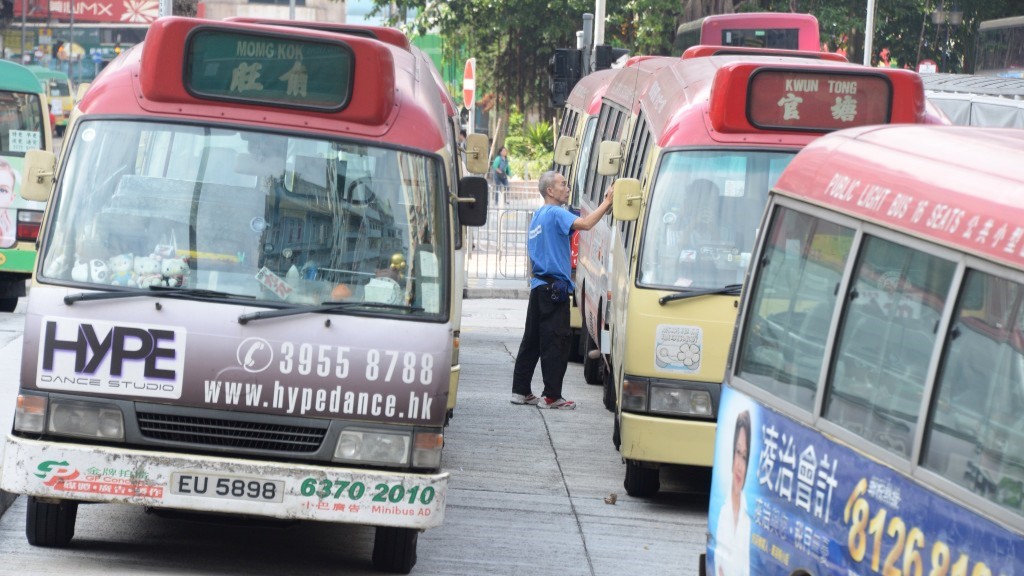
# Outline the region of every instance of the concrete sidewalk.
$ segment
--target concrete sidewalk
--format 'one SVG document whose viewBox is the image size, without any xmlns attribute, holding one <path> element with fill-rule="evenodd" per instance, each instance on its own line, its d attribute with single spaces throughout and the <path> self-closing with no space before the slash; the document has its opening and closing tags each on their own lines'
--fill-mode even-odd
<svg viewBox="0 0 1024 576">
<path fill-rule="evenodd" d="M 529 281 L 525 279 L 517 279 L 513 280 L 492 278 L 467 278 L 463 294 L 465 299 L 498 299 L 529 300 Z"/>
</svg>

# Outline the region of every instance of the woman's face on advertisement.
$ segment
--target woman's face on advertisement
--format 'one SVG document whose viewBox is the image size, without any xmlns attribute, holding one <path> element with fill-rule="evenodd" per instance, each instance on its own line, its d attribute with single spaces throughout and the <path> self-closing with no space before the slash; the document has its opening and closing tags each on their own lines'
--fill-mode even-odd
<svg viewBox="0 0 1024 576">
<path fill-rule="evenodd" d="M 747 470 L 747 465 L 749 457 L 749 440 L 745 429 L 741 428 L 737 430 L 737 436 L 735 446 L 733 464 L 733 488 L 736 489 L 742 486 L 744 482 Z"/>
<path fill-rule="evenodd" d="M 12 204 L 14 195 L 14 186 L 15 180 L 13 172 L 9 169 L 0 169 L 0 207 L 7 207 Z"/>
</svg>

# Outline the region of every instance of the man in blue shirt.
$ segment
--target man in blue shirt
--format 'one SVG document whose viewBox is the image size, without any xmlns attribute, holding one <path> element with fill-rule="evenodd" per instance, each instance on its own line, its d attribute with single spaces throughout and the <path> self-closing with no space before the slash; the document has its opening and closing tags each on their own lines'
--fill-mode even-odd
<svg viewBox="0 0 1024 576">
<path fill-rule="evenodd" d="M 579 217 L 563 207 L 569 198 L 569 191 L 563 175 L 550 170 L 541 176 L 538 187 L 545 203 L 534 214 L 529 226 L 528 239 L 528 252 L 532 265 L 531 287 L 524 334 L 516 360 L 513 377 L 512 403 L 554 409 L 575 409 L 575 403 L 562 397 L 562 386 L 569 355 L 569 307 L 568 294 L 575 289 L 570 278 L 570 235 L 573 230 L 591 230 L 612 207 L 613 189 L 609 188 L 602 203 L 592 213 Z M 544 384 L 543 397 L 539 398 L 532 394 L 531 381 L 538 361 L 540 361 Z"/>
</svg>

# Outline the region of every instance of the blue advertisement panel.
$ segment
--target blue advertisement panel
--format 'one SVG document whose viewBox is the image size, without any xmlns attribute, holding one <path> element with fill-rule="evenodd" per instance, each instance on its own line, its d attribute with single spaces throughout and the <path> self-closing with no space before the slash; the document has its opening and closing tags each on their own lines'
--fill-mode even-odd
<svg viewBox="0 0 1024 576">
<path fill-rule="evenodd" d="M 718 576 L 790 574 L 804 572 L 812 574 L 974 575 L 1024 575 L 1024 538 L 919 485 L 907 477 L 768 408 L 725 386 L 721 398 L 709 513 L 708 574 Z"/>
</svg>

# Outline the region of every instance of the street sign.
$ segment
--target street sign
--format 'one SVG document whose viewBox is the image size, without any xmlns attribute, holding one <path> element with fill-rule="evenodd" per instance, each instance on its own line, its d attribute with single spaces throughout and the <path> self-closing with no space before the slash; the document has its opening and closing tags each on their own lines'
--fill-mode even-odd
<svg viewBox="0 0 1024 576">
<path fill-rule="evenodd" d="M 935 61 L 930 59 L 924 59 L 919 62 L 918 67 L 918 73 L 937 73 L 937 65 Z"/>
<path fill-rule="evenodd" d="M 463 91 L 464 103 L 464 107 L 468 109 L 472 108 L 475 100 L 475 58 L 471 58 L 466 61 L 464 72 Z"/>
</svg>

